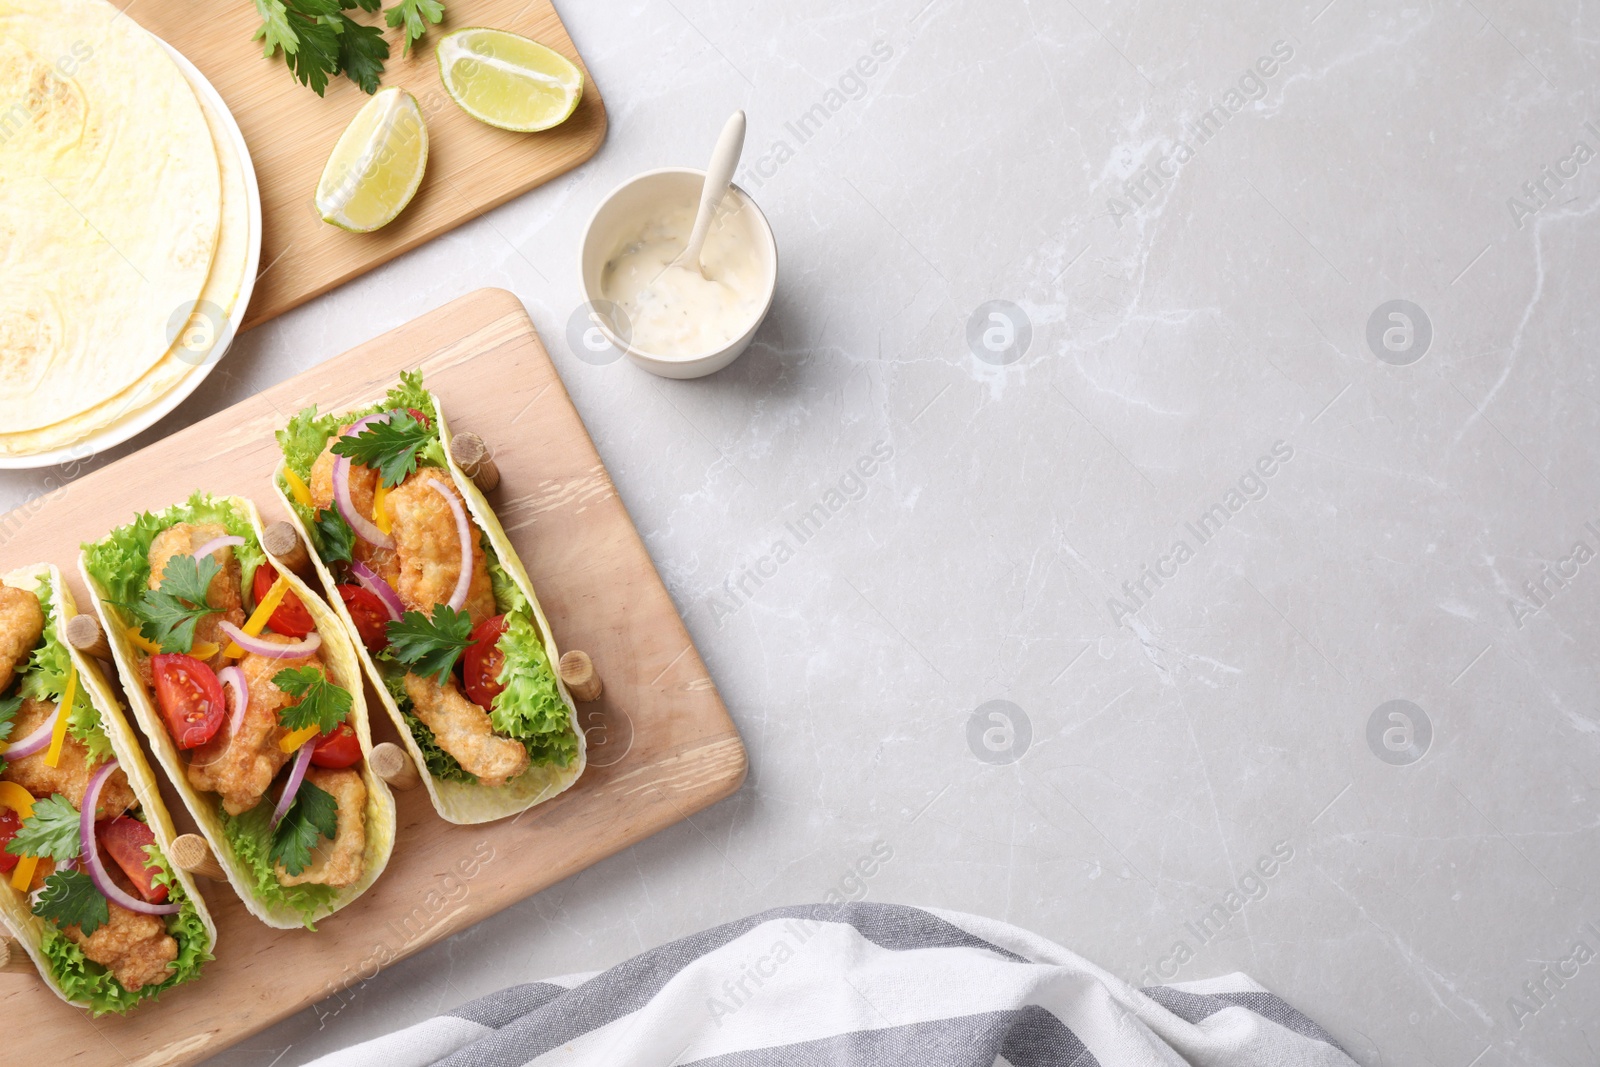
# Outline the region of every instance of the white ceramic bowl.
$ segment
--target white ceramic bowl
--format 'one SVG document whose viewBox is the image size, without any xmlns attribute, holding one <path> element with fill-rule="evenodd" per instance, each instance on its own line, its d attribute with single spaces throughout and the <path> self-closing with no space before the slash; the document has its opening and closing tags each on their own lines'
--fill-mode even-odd
<svg viewBox="0 0 1600 1067">
<path fill-rule="evenodd" d="M 580 257 L 581 287 L 591 310 L 608 306 L 600 285 L 606 263 L 640 234 L 646 223 L 658 218 L 666 208 L 697 205 L 706 172 L 691 168 L 663 168 L 645 172 L 616 187 L 596 208 L 585 231 Z M 656 355 L 637 347 L 628 337 L 620 336 L 603 313 L 592 318 L 611 343 L 641 368 L 661 376 L 684 379 L 707 376 L 729 365 L 745 350 L 770 309 L 777 279 L 777 253 L 775 240 L 768 221 L 752 199 L 735 184 L 727 195 L 735 199 L 755 239 L 766 288 L 760 311 L 740 336 L 725 346 L 712 351 L 685 357 Z"/>
</svg>

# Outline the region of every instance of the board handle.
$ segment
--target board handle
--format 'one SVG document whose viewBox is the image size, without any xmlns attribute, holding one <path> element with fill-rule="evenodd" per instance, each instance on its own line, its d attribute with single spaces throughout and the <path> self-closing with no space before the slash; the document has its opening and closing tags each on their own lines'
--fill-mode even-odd
<svg viewBox="0 0 1600 1067">
<path fill-rule="evenodd" d="M 176 837 L 168 855 L 174 865 L 192 874 L 218 881 L 226 881 L 226 875 L 205 839 L 198 834 L 186 834 Z"/>
<path fill-rule="evenodd" d="M 420 776 L 411 758 L 401 747 L 390 742 L 382 742 L 374 747 L 369 762 L 372 771 L 394 790 L 411 790 L 420 784 Z"/>
<path fill-rule="evenodd" d="M 262 532 L 261 543 L 266 552 L 300 577 L 305 578 L 311 573 L 311 563 L 308 550 L 291 523 L 280 520 L 266 526 Z"/>
<path fill-rule="evenodd" d="M 450 446 L 451 457 L 459 468 L 471 478 L 481 492 L 487 493 L 493 491 L 499 483 L 499 471 L 486 444 L 478 434 L 465 432 L 453 437 Z"/>
<path fill-rule="evenodd" d="M 112 659 L 112 652 L 107 638 L 99 620 L 91 614 L 77 614 L 67 621 L 66 630 L 66 641 L 75 649 L 95 658 L 108 661 Z"/>
<path fill-rule="evenodd" d="M 589 702 L 598 699 L 602 692 L 602 683 L 595 670 L 591 658 L 584 651 L 572 650 L 562 654 L 559 663 L 559 674 L 576 701 Z"/>
<path fill-rule="evenodd" d="M 3 936 L 0 940 L 0 973 L 22 973 L 35 971 L 34 964 L 19 942 L 13 938 Z"/>
</svg>

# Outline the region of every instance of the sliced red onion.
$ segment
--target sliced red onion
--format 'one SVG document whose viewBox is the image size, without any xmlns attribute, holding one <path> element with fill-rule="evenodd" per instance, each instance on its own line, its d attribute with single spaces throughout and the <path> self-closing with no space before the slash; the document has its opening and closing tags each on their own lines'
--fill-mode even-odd
<svg viewBox="0 0 1600 1067">
<path fill-rule="evenodd" d="M 287 659 L 304 657 L 315 651 L 323 643 L 320 634 L 312 633 L 302 640 L 288 643 L 273 642 L 262 637 L 248 635 L 239 627 L 228 621 L 221 621 L 218 628 L 244 651 L 272 659 Z"/>
<path fill-rule="evenodd" d="M 361 586 L 372 592 L 383 602 L 391 621 L 400 621 L 404 611 L 404 606 L 395 590 L 388 583 L 364 563 L 355 562 L 350 565 L 349 570 Z"/>
<path fill-rule="evenodd" d="M 197 559 L 204 559 L 223 547 L 240 547 L 246 543 L 244 537 L 234 536 L 221 536 L 208 541 L 191 553 Z"/>
<path fill-rule="evenodd" d="M 94 816 L 102 788 L 112 772 L 118 768 L 117 760 L 110 760 L 94 772 L 85 791 L 80 816 L 80 832 L 82 847 L 79 859 L 96 888 L 109 900 L 130 911 L 156 916 L 174 914 L 181 910 L 180 903 L 152 904 L 126 892 L 112 880 L 100 858 L 95 837 L 96 822 Z"/>
<path fill-rule="evenodd" d="M 352 501 L 349 482 L 351 462 L 348 456 L 336 456 L 332 476 L 335 505 L 340 514 L 351 527 L 355 534 L 368 543 L 381 548 L 393 548 L 393 538 L 359 513 Z M 393 412 L 381 412 L 358 420 L 341 436 L 350 437 L 357 435 L 369 424 L 375 422 L 388 422 L 392 417 Z"/>
<path fill-rule="evenodd" d="M 39 728 L 22 740 L 12 743 L 1 754 L 5 760 L 17 760 L 37 753 L 49 745 L 57 720 L 62 713 L 59 702 L 56 711 Z"/>
<path fill-rule="evenodd" d="M 452 610 L 461 611 L 465 603 L 472 579 L 471 527 L 463 505 L 453 492 L 438 478 L 429 479 L 430 485 L 447 501 L 455 518 L 461 555 L 460 570 L 455 588 L 447 603 Z"/>
<path fill-rule="evenodd" d="M 229 723 L 229 732 L 230 744 L 232 738 L 237 736 L 242 726 L 249 701 L 249 693 L 247 680 L 241 668 L 236 665 L 231 665 L 218 672 L 219 679 L 225 687 L 232 690 L 234 695 L 234 704 Z"/>
<path fill-rule="evenodd" d="M 316 742 L 313 738 L 307 740 L 297 752 L 288 778 L 280 798 L 274 810 L 270 824 L 274 831 L 282 819 L 287 814 L 304 779 L 310 763 L 311 756 L 316 747 Z"/>
</svg>

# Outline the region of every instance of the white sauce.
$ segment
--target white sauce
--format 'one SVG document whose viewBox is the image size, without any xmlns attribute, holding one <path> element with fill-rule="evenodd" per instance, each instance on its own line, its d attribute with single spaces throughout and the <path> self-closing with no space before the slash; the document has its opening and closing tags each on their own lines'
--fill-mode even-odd
<svg viewBox="0 0 1600 1067">
<path fill-rule="evenodd" d="M 701 254 L 703 274 L 692 266 L 671 266 L 673 260 L 684 250 L 693 227 L 696 204 L 671 209 L 648 223 L 606 263 L 601 276 L 601 293 L 627 314 L 633 346 L 650 354 L 671 357 L 690 357 L 718 351 L 742 335 L 761 313 L 766 293 L 761 264 L 744 211 L 730 211 L 714 219 Z"/>
</svg>

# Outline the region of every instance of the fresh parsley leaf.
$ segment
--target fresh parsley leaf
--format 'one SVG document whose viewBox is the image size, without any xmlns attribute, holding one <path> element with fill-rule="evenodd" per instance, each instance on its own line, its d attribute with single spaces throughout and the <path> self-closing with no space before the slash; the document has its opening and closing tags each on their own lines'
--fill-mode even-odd
<svg viewBox="0 0 1600 1067">
<path fill-rule="evenodd" d="M 353 562 L 353 551 L 355 535 L 352 529 L 336 509 L 329 508 L 317 511 L 315 518 L 315 526 L 321 542 L 321 555 L 325 563 L 343 562 L 348 563 Z"/>
<path fill-rule="evenodd" d="M 417 452 L 432 439 L 433 431 L 408 412 L 399 412 L 388 421 L 369 424 L 357 435 L 341 437 L 332 447 L 333 452 L 378 471 L 383 485 L 390 488 L 397 486 L 417 468 Z"/>
<path fill-rule="evenodd" d="M 0 741 L 5 741 L 9 738 L 14 725 L 13 720 L 21 705 L 24 698 L 20 692 L 10 698 L 0 699 Z"/>
<path fill-rule="evenodd" d="M 347 718 L 354 703 L 351 692 L 329 682 L 324 672 L 316 667 L 306 667 L 282 669 L 273 676 L 273 684 L 283 692 L 301 699 L 295 705 L 279 709 L 280 725 L 292 732 L 315 724 L 324 735 L 330 734 Z"/>
<path fill-rule="evenodd" d="M 47 877 L 32 910 L 34 915 L 54 921 L 60 927 L 76 926 L 84 936 L 92 935 L 99 927 L 110 921 L 109 904 L 88 875 L 78 870 L 55 871 Z"/>
<path fill-rule="evenodd" d="M 193 646 L 195 626 L 198 620 L 220 610 L 210 606 L 207 597 L 211 581 L 222 569 L 212 555 L 200 560 L 191 555 L 177 555 L 168 560 L 159 590 L 144 590 L 139 600 L 122 606 L 139 618 L 141 631 L 146 638 L 160 645 L 164 652 L 190 652 Z"/>
<path fill-rule="evenodd" d="M 381 28 L 357 24 L 347 16 L 342 16 L 343 26 L 339 41 L 339 63 L 345 74 L 369 95 L 377 92 L 390 50 Z"/>
<path fill-rule="evenodd" d="M 389 650 L 397 661 L 412 667 L 418 675 L 435 675 L 439 685 L 444 685 L 459 656 L 471 643 L 472 621 L 465 611 L 455 611 L 446 604 L 440 603 L 434 606 L 431 620 L 419 611 L 406 611 L 399 621 L 391 621 L 386 625 L 390 643 Z"/>
<path fill-rule="evenodd" d="M 342 0 L 342 6 L 346 9 L 357 8 L 370 13 L 374 13 L 381 10 L 382 0 Z"/>
<path fill-rule="evenodd" d="M 308 781 L 303 781 L 289 810 L 276 828 L 269 855 L 273 862 L 281 865 L 290 876 L 300 875 L 311 862 L 311 851 L 322 837 L 333 838 L 337 832 L 338 804 L 331 795 Z"/>
<path fill-rule="evenodd" d="M 271 58 L 281 49 L 286 63 L 297 80 L 323 96 L 330 78 L 343 72 L 370 94 L 376 91 L 390 49 L 379 28 L 360 24 L 343 12 L 355 8 L 374 13 L 381 7 L 381 0 L 254 0 L 262 21 L 253 37 L 264 42 L 263 57 Z"/>
<path fill-rule="evenodd" d="M 385 12 L 385 21 L 389 27 L 405 26 L 404 54 L 409 54 L 411 44 L 426 34 L 427 26 L 424 20 L 436 25 L 443 19 L 444 5 L 438 0 L 403 0 Z"/>
<path fill-rule="evenodd" d="M 6 852 L 14 856 L 35 856 L 52 859 L 58 862 L 77 858 L 83 852 L 80 831 L 80 812 L 66 798 L 58 794 L 53 794 L 34 803 L 31 815 L 22 821 L 20 827 L 6 846 Z"/>
</svg>

